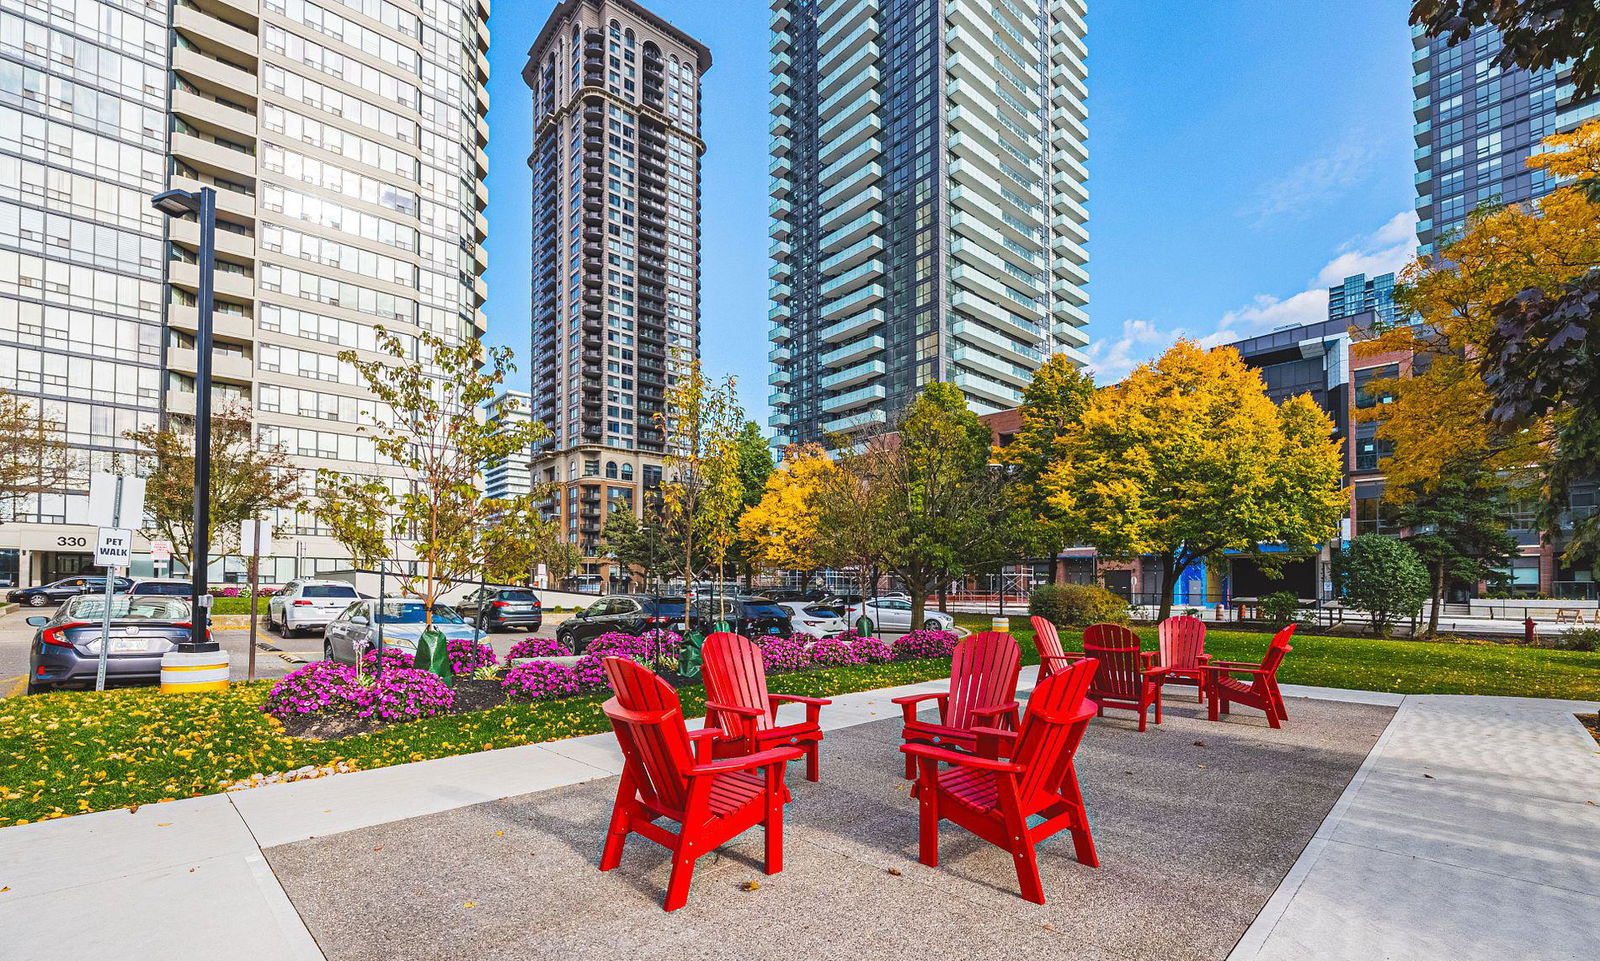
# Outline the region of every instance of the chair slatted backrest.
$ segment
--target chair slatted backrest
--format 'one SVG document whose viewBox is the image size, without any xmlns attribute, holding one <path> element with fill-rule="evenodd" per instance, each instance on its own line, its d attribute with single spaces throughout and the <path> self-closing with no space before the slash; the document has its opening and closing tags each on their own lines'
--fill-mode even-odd
<svg viewBox="0 0 1600 961">
<path fill-rule="evenodd" d="M 1085 644 L 1093 644 L 1101 647 L 1114 648 L 1133 646 L 1138 649 L 1141 645 L 1140 637 L 1130 628 L 1120 624 L 1100 623 L 1085 628 L 1082 637 Z"/>
<path fill-rule="evenodd" d="M 1030 619 L 1034 632 L 1035 645 L 1040 658 L 1041 671 L 1045 674 L 1061 669 L 1065 657 L 1065 653 L 1055 624 L 1043 616 L 1033 615 Z"/>
<path fill-rule="evenodd" d="M 1084 715 L 1087 693 L 1098 667 L 1097 662 L 1085 659 L 1077 662 L 1040 682 L 1031 694 L 1011 759 L 1025 769 L 1019 780 L 1019 797 L 1024 813 L 1032 813 L 1059 799 L 1057 794 L 1070 769 L 1075 752 L 1087 726 L 1088 717 Z"/>
<path fill-rule="evenodd" d="M 603 665 L 616 696 L 602 706 L 610 720 L 643 799 L 664 810 L 683 811 L 688 800 L 688 771 L 695 763 L 678 696 L 671 686 L 646 668 L 627 658 L 609 656 L 604 658 Z"/>
<path fill-rule="evenodd" d="M 767 730 L 774 726 L 769 707 L 764 661 L 761 651 L 754 643 L 740 635 L 729 632 L 717 632 L 708 636 L 702 648 L 703 663 L 702 674 L 708 699 L 730 705 L 758 710 L 762 713 L 756 720 L 757 730 Z M 730 732 L 742 729 L 737 719 L 715 717 L 712 721 Z"/>
<path fill-rule="evenodd" d="M 1184 615 L 1166 618 L 1158 627 L 1160 666 L 1172 668 L 1193 668 L 1199 665 L 1199 656 L 1203 654 L 1207 629 L 1204 621 L 1192 616 Z"/>
<path fill-rule="evenodd" d="M 1099 669 L 1094 675 L 1093 691 L 1115 697 L 1139 697 L 1139 687 L 1145 680 L 1139 671 L 1144 665 L 1139 658 L 1139 635 L 1115 624 L 1097 624 L 1083 632 L 1083 655 L 1099 661 Z M 1107 640 L 1091 640 L 1090 633 L 1100 627 L 1116 628 L 1127 636 L 1119 636 L 1114 632 L 1095 632 L 1099 637 Z"/>
<path fill-rule="evenodd" d="M 1275 635 L 1261 663 L 1261 668 L 1266 673 L 1255 675 L 1252 688 L 1259 693 L 1265 693 L 1268 676 L 1275 679 L 1275 675 L 1285 656 L 1292 648 L 1290 641 L 1298 625 L 1292 623 L 1281 630 Z"/>
<path fill-rule="evenodd" d="M 973 709 L 1011 703 L 1015 698 L 1020 668 L 1020 647 L 1010 634 L 990 631 L 973 634 L 957 643 L 952 659 L 950 696 L 945 723 L 952 728 L 968 729 L 975 723 L 989 723 L 973 719 Z"/>
</svg>

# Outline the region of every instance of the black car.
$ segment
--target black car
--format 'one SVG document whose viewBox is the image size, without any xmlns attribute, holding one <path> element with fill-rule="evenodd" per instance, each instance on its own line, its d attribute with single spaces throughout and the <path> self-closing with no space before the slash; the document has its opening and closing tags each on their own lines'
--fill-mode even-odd
<svg viewBox="0 0 1600 961">
<path fill-rule="evenodd" d="M 106 586 L 105 576 L 101 575 L 81 575 L 65 578 L 43 585 L 11 591 L 7 596 L 8 601 L 35 607 L 42 607 L 62 602 L 72 597 L 87 593 L 103 594 Z M 114 589 L 116 593 L 126 592 L 133 583 L 129 578 L 116 577 Z"/>
<path fill-rule="evenodd" d="M 789 612 L 766 596 L 745 595 L 731 598 L 703 597 L 697 600 L 695 608 L 695 625 L 700 631 L 711 632 L 719 622 L 728 624 L 734 632 L 748 638 L 766 635 L 787 635 L 793 632 Z"/>
<path fill-rule="evenodd" d="M 117 594 L 112 597 L 107 664 L 107 684 L 155 683 L 159 681 L 162 656 L 191 635 L 190 606 L 188 599 L 170 596 Z M 30 649 L 27 692 L 31 694 L 59 688 L 94 687 L 97 675 L 102 626 L 107 602 L 103 594 L 85 594 L 68 599 L 54 614 L 29 617 L 26 623 L 38 629 Z"/>
<path fill-rule="evenodd" d="M 503 629 L 537 631 L 542 623 L 542 605 L 531 589 L 508 587 L 485 587 L 474 590 L 454 606 L 457 611 L 475 623 L 479 630 L 490 632 Z"/>
<path fill-rule="evenodd" d="M 665 596 L 638 594 L 617 594 L 601 598 L 557 627 L 557 638 L 578 654 L 594 638 L 606 633 L 615 632 L 637 635 L 650 630 L 675 630 L 681 627 L 684 616 L 684 599 L 680 596 Z"/>
</svg>

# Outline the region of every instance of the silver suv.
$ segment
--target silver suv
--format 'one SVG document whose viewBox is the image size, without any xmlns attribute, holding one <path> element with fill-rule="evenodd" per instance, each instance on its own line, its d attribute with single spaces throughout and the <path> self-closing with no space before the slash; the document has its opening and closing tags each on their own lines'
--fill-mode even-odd
<svg viewBox="0 0 1600 961">
<path fill-rule="evenodd" d="M 284 638 L 293 637 L 304 631 L 321 631 L 360 596 L 353 586 L 343 580 L 297 579 L 289 582 L 282 590 L 269 599 L 267 619 L 269 629 L 279 630 Z"/>
</svg>

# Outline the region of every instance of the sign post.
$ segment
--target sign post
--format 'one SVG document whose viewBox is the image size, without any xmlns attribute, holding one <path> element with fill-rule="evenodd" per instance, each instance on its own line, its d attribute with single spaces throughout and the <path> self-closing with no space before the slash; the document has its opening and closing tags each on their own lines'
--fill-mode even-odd
<svg viewBox="0 0 1600 961">
<path fill-rule="evenodd" d="M 259 516 L 242 522 L 241 541 L 244 551 L 250 558 L 250 622 L 247 649 L 247 680 L 254 682 L 256 673 L 257 629 L 259 594 L 259 563 L 262 553 L 270 553 L 270 543 L 272 532 L 270 521 L 264 524 Z"/>
<path fill-rule="evenodd" d="M 143 515 L 144 479 L 99 473 L 91 475 L 89 507 L 90 517 L 98 526 L 94 563 L 105 570 L 105 588 L 100 641 L 97 662 L 96 691 L 104 691 L 107 673 L 113 601 L 118 570 L 130 566 L 133 532 L 121 526 Z"/>
</svg>

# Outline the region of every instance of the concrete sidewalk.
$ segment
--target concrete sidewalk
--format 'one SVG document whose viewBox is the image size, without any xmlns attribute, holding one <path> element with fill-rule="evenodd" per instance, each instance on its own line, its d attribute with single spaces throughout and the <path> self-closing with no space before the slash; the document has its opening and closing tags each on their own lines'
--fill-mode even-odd
<svg viewBox="0 0 1600 961">
<path fill-rule="evenodd" d="M 1395 718 L 1231 957 L 1240 959 L 1319 958 L 1587 958 L 1600 939 L 1600 762 L 1594 741 L 1571 715 L 1596 710 L 1593 704 L 1495 697 L 1411 696 L 1288 687 L 1286 695 L 1400 706 Z M 318 948 L 262 857 L 261 849 L 606 777 L 621 770 L 614 739 L 609 733 L 199 798 L 0 829 L 0 958 L 180 961 L 226 956 L 242 959 L 321 959 Z M 824 714 L 827 729 L 838 729 L 898 716 L 891 697 L 944 688 L 945 681 L 841 696 Z M 1239 802 L 1272 805 L 1269 796 Z M 1021 686 L 1031 690 L 1032 668 Z"/>
</svg>

